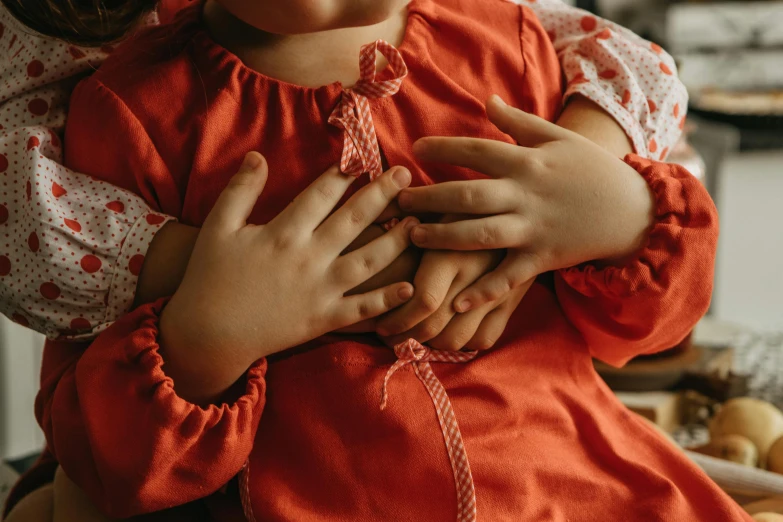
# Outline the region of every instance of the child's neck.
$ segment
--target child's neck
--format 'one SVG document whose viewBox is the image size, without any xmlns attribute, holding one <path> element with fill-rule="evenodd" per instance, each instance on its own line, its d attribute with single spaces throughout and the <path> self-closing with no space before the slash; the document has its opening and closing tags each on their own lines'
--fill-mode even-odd
<svg viewBox="0 0 783 522">
<path fill-rule="evenodd" d="M 396 46 L 403 41 L 407 17 L 407 9 L 376 25 L 341 29 L 323 32 L 288 36 L 275 35 L 261 31 L 239 20 L 214 1 L 208 1 L 204 9 L 203 20 L 215 41 L 238 56 L 247 66 L 268 76 L 290 83 L 307 87 L 318 87 L 339 81 L 347 87 L 352 85 L 359 79 L 359 51 L 362 45 L 381 38 Z M 378 68 L 384 67 L 387 63 L 379 56 Z"/>
</svg>

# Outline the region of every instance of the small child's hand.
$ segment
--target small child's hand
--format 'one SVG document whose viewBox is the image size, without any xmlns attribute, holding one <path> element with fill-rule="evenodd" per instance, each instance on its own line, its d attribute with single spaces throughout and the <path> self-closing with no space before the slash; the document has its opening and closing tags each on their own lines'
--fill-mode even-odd
<svg viewBox="0 0 783 522">
<path fill-rule="evenodd" d="M 253 361 L 303 343 L 326 333 L 384 313 L 401 305 L 413 295 L 411 283 L 396 283 L 361 295 L 345 296 L 347 292 L 391 264 L 409 245 L 410 230 L 419 221 L 408 217 L 389 232 L 349 254 L 340 255 L 374 220 L 411 180 L 411 174 L 404 168 L 395 168 L 360 190 L 341 207 L 332 212 L 355 178 L 341 174 L 337 168 L 330 169 L 303 192 L 278 216 L 266 225 L 254 226 L 246 222 L 266 182 L 266 163 L 259 154 L 249 154 L 243 168 L 221 195 L 201 230 L 182 283 L 163 312 L 161 319 L 161 343 L 166 359 L 167 369 L 182 395 L 184 389 L 190 397 L 212 398 L 236 380 Z"/>
<path fill-rule="evenodd" d="M 459 293 L 496 267 L 505 253 L 500 250 L 466 252 L 431 250 L 425 252 L 414 280 L 415 294 L 411 301 L 379 320 L 378 332 L 389 345 L 395 345 L 409 338 L 413 338 L 436 349 L 454 351 L 463 349 L 482 350 L 491 348 L 503 332 L 510 317 L 529 287 L 524 285 L 495 301 L 476 308 L 467 313 L 457 315 L 452 305 L 453 300 Z"/>
<path fill-rule="evenodd" d="M 512 136 L 520 145 L 470 138 L 425 138 L 416 143 L 414 150 L 421 159 L 466 167 L 488 175 L 493 179 L 445 183 L 404 190 L 397 200 L 404 211 L 474 214 L 478 218 L 447 224 L 418 225 L 411 236 L 415 245 L 428 249 L 479 250 L 505 248 L 509 253 L 497 269 L 457 296 L 453 304 L 460 313 L 494 300 L 542 273 L 595 260 L 618 263 L 637 251 L 642 245 L 653 216 L 653 196 L 645 180 L 629 166 L 589 140 L 537 117 L 510 107 L 496 96 L 486 105 L 489 118 L 498 128 Z"/>
</svg>

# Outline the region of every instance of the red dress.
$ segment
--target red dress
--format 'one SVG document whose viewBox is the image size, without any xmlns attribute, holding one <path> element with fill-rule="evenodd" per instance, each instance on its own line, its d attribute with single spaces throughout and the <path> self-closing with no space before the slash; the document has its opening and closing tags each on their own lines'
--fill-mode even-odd
<svg viewBox="0 0 783 522">
<path fill-rule="evenodd" d="M 37 412 L 51 450 L 71 478 L 111 516 L 123 517 L 183 504 L 216 493 L 249 462 L 248 499 L 257 520 L 456 520 L 455 481 L 431 400 L 413 371 L 406 367 L 392 378 L 387 409 L 379 409 L 381 384 L 396 356 L 372 336 L 325 336 L 254 366 L 226 403 L 204 409 L 178 398 L 165 371 L 156 338 L 162 302 L 142 307 L 116 323 L 89 346 L 50 342 L 47 346 Z M 678 451 L 620 405 L 593 370 L 591 355 L 614 364 L 679 343 L 706 309 L 710 296 L 717 232 L 716 212 L 705 190 L 683 169 L 630 156 L 627 161 L 648 181 L 656 196 L 656 221 L 643 252 L 628 267 L 600 269 L 588 265 L 542 276 L 532 287 L 494 349 L 465 364 L 432 364 L 447 391 L 461 430 L 475 483 L 479 520 L 556 520 L 733 521 L 750 519 Z M 255 73 L 210 39 L 193 10 L 176 27 L 153 29 L 120 51 L 74 92 L 66 139 L 67 165 L 140 194 L 156 209 L 194 225 L 201 224 L 248 150 L 259 150 L 269 159 L 270 179 L 250 221 L 262 224 L 277 214 L 319 174 L 340 158 L 344 136 L 327 120 L 344 92 L 338 84 L 313 89 L 294 86 Z M 417 185 L 478 177 L 466 169 L 416 164 L 410 147 L 417 138 L 430 135 L 467 135 L 512 142 L 487 121 L 483 103 L 494 92 L 510 103 L 552 121 L 557 116 L 563 88 L 559 64 L 546 35 L 529 9 L 504 2 L 469 0 L 413 0 L 401 52 L 411 72 L 396 96 L 370 101 L 379 142 L 387 164 L 409 166 Z M 234 496 L 213 496 L 214 519 L 225 520 L 239 507 Z"/>
</svg>

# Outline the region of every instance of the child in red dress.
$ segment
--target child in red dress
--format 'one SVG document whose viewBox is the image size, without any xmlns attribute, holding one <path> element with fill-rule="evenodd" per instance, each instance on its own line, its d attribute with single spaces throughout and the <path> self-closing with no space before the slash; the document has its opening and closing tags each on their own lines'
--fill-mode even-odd
<svg viewBox="0 0 783 522">
<path fill-rule="evenodd" d="M 49 342 L 37 410 L 52 451 L 68 474 L 106 513 L 127 517 L 184 504 L 214 493 L 238 474 L 242 513 L 249 520 L 743 520 L 742 511 L 681 454 L 621 406 L 592 370 L 592 355 L 615 364 L 677 344 L 689 331 L 708 305 L 717 231 L 716 211 L 704 189 L 684 169 L 628 155 L 624 162 L 572 133 L 550 126 L 562 109 L 562 71 L 548 37 L 529 9 L 500 1 L 434 0 L 275 4 L 224 0 L 185 12 L 173 28 L 152 29 L 121 49 L 74 93 L 66 139 L 67 165 L 142 195 L 157 210 L 203 228 L 183 283 L 172 299 L 142 306 L 106 330 L 88 347 Z M 402 304 L 414 290 L 402 282 L 354 298 L 342 296 L 399 255 L 410 232 L 416 244 L 429 249 L 413 284 L 460 311 L 456 324 L 472 336 L 446 348 L 493 348 L 487 352 L 437 350 L 440 330 L 417 327 L 416 310 L 401 308 L 376 324 L 395 349 L 392 353 L 375 336 L 326 333 Z M 389 234 L 345 257 L 338 254 L 410 183 L 435 187 L 404 190 L 398 201 L 403 211 L 489 215 L 420 226 L 406 217 Z M 498 258 L 489 250 L 505 249 L 503 264 L 472 288 L 457 283 L 443 256 Z M 500 338 L 470 327 L 500 304 L 515 310 Z M 208 501 L 214 520 L 238 515 L 234 497 L 215 495 Z M 379 40 L 363 48 L 358 79 L 345 55 L 358 41 Z M 351 185 L 364 187 L 332 216 L 329 212 Z M 235 269 L 218 274 L 209 267 L 219 257 Z M 388 60 L 383 72 L 375 74 L 376 49 Z M 337 160 L 342 168 L 313 179 Z M 477 253 L 442 252 L 442 248 L 477 249 Z M 234 205 L 217 196 L 227 186 Z M 521 112 L 496 99 L 483 103 L 496 93 Z"/>
</svg>

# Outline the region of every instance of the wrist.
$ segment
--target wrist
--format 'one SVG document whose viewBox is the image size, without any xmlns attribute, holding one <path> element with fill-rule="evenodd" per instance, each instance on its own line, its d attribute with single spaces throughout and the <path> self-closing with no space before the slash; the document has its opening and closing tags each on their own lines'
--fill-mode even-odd
<svg viewBox="0 0 783 522">
<path fill-rule="evenodd" d="M 174 382 L 174 389 L 180 397 L 187 401 L 203 406 L 215 403 L 240 379 L 251 365 L 261 357 L 246 350 L 225 332 L 215 328 L 216 321 L 209 313 L 207 307 L 199 307 L 199 301 L 191 297 L 175 294 L 163 309 L 160 316 L 158 342 L 160 346 L 160 353 L 165 362 L 164 369 L 166 373 Z"/>
</svg>

